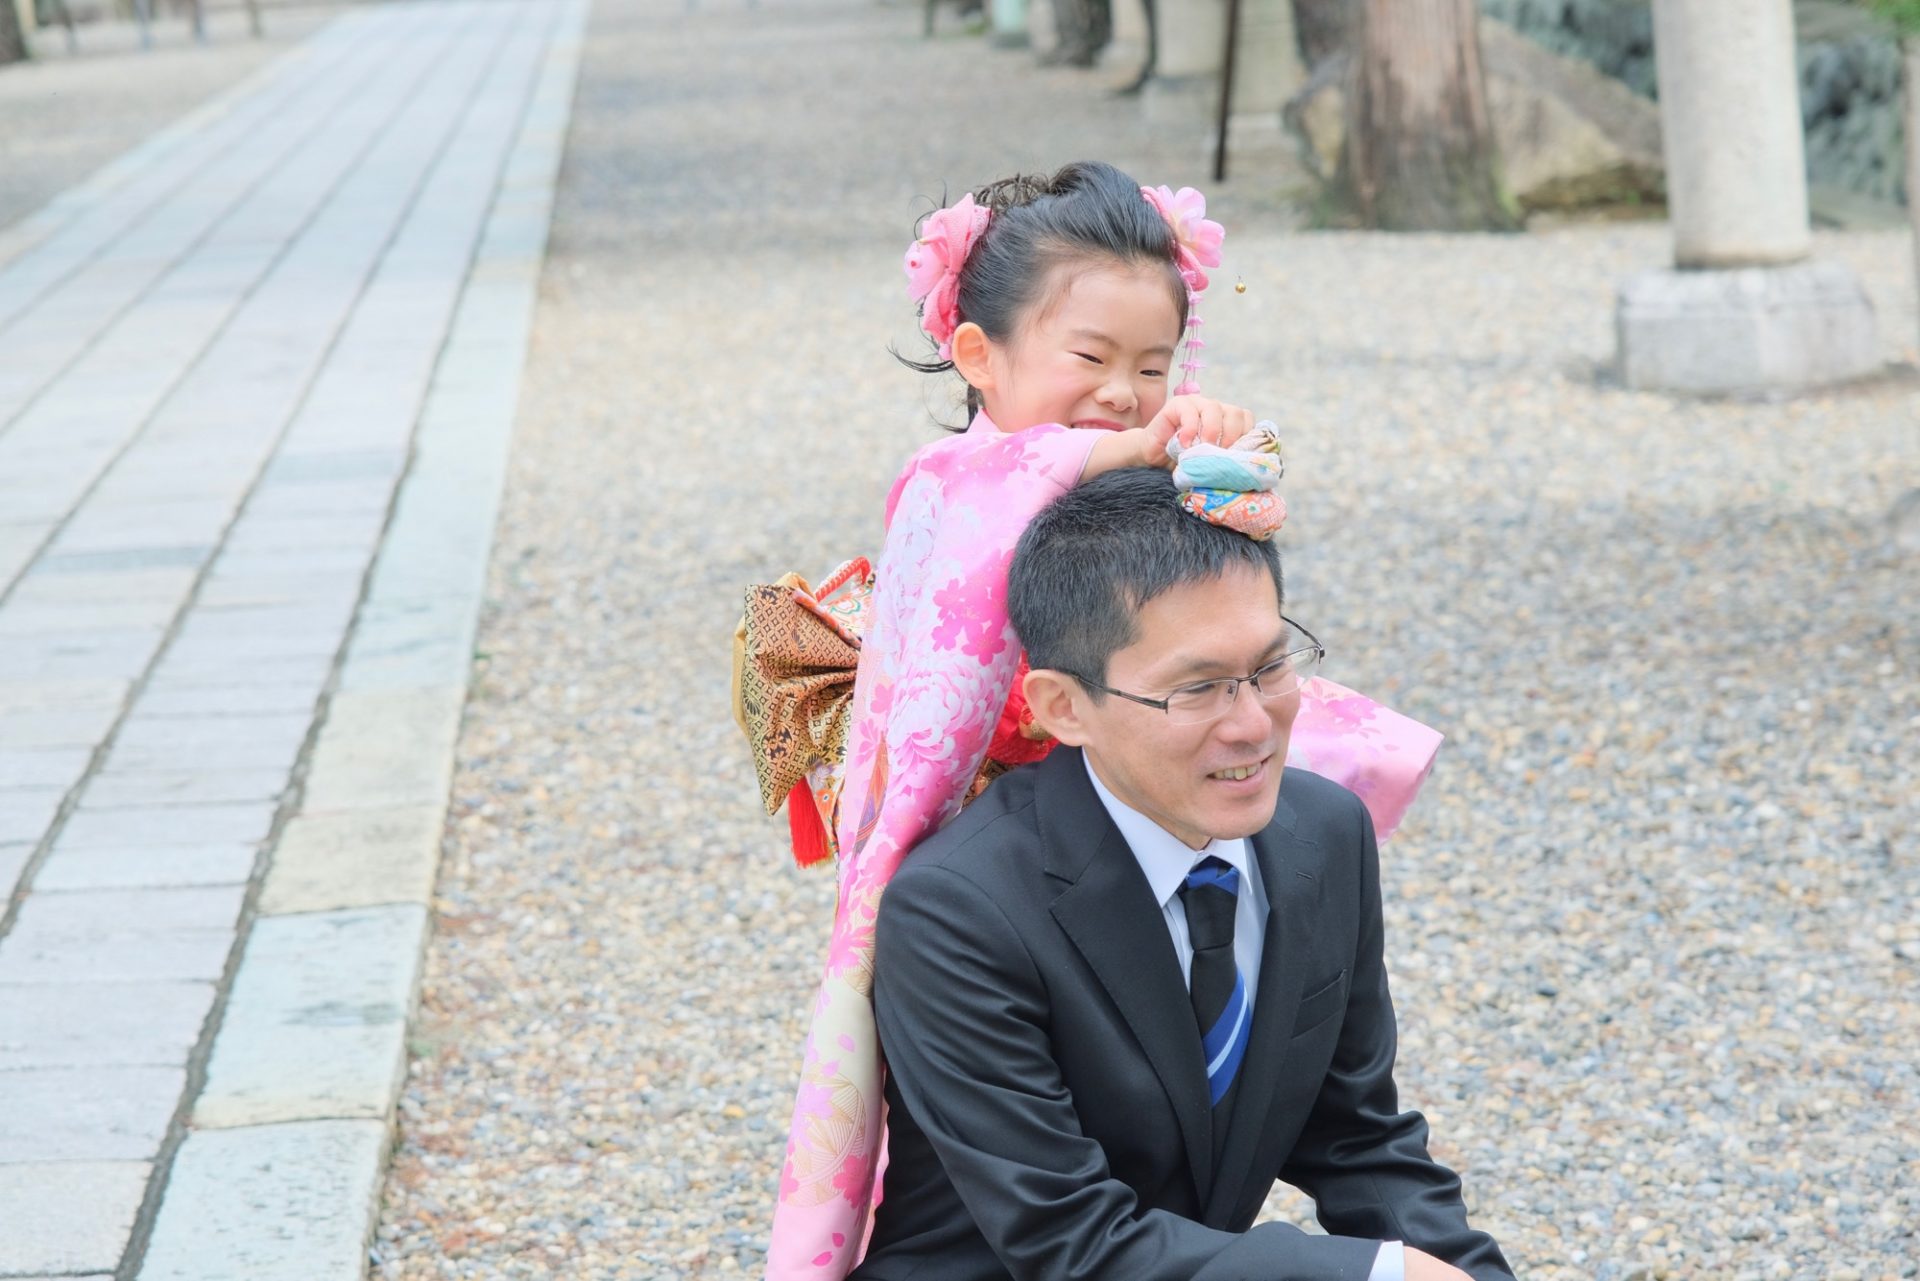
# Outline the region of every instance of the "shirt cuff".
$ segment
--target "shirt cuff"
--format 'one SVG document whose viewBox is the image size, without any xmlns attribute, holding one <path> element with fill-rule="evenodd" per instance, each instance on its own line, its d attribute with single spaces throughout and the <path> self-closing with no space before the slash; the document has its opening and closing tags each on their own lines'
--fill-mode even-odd
<svg viewBox="0 0 1920 1281">
<path fill-rule="evenodd" d="M 1405 1281 L 1404 1243 L 1397 1241 L 1389 1241 L 1382 1244 L 1368 1277 L 1368 1281 Z"/>
</svg>

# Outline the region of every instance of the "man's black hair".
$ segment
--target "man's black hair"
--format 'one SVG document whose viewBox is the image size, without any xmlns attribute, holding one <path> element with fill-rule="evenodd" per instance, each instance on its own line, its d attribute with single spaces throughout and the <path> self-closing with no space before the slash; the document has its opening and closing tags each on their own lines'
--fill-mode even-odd
<svg viewBox="0 0 1920 1281">
<path fill-rule="evenodd" d="M 1170 473 L 1156 468 L 1132 468 L 1106 473 L 1067 492 L 1036 516 L 1019 540 L 1010 571 L 1008 604 L 1011 620 L 1033 668 L 1058 670 L 1104 684 L 1111 655 L 1138 640 L 1137 613 L 1154 598 L 1180 584 L 1219 578 L 1235 565 L 1269 573 L 1278 599 L 1285 601 L 1278 547 L 1200 520 L 1181 509 Z"/>
</svg>

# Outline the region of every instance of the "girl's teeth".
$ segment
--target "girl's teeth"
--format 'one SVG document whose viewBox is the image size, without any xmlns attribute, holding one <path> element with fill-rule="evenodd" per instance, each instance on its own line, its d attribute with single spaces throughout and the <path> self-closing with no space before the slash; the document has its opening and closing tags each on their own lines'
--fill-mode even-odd
<svg viewBox="0 0 1920 1281">
<path fill-rule="evenodd" d="M 1232 781 L 1241 781 L 1255 773 L 1255 767 L 1243 767 L 1234 769 L 1225 770 L 1216 772 L 1216 777 Z"/>
</svg>

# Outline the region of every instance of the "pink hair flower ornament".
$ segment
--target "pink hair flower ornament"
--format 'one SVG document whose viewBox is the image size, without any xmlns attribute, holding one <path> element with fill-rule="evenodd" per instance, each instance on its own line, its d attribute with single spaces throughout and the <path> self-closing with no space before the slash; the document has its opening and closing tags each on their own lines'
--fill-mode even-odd
<svg viewBox="0 0 1920 1281">
<path fill-rule="evenodd" d="M 938 345 L 939 359 L 951 360 L 951 339 L 958 325 L 958 290 L 960 274 L 968 255 L 987 227 L 991 211 L 975 203 L 970 193 L 950 207 L 934 211 L 922 225 L 921 236 L 908 247 L 903 264 L 909 283 L 910 299 L 921 304 L 921 327 Z"/>
<path fill-rule="evenodd" d="M 1220 266 L 1224 232 L 1222 225 L 1205 217 L 1206 204 L 1204 195 L 1192 187 L 1183 187 L 1177 193 L 1163 185 L 1158 187 L 1141 187 L 1142 195 L 1165 219 L 1173 233 L 1177 263 L 1192 292 L 1198 293 L 1207 287 L 1209 280 L 1203 268 Z"/>
</svg>

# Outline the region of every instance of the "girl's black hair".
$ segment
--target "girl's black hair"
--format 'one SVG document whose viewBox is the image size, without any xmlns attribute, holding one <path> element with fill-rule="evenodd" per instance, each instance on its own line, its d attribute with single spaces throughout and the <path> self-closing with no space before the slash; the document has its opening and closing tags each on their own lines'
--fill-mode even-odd
<svg viewBox="0 0 1920 1281">
<path fill-rule="evenodd" d="M 1184 333 L 1190 300 L 1175 263 L 1173 233 L 1157 209 L 1142 196 L 1140 184 L 1113 166 L 1100 162 L 1071 163 L 1050 177 L 1018 175 L 995 182 L 973 193 L 976 203 L 991 210 L 991 219 L 961 268 L 958 292 L 958 320 L 977 324 L 994 342 L 1006 342 L 1017 332 L 1062 263 L 1107 261 L 1125 264 L 1162 264 Z M 952 360 L 913 360 L 895 353 L 902 363 L 923 373 L 939 373 L 954 369 Z M 967 392 L 968 420 L 982 408 L 981 394 L 969 385 Z"/>
</svg>

